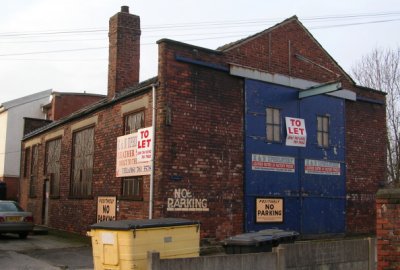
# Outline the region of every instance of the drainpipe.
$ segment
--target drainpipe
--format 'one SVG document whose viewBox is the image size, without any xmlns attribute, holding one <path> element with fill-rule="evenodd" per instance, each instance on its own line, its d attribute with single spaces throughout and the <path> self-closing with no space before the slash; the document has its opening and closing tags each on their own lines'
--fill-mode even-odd
<svg viewBox="0 0 400 270">
<path fill-rule="evenodd" d="M 153 188 L 154 184 L 154 177 L 155 163 L 154 159 L 155 155 L 155 138 L 156 128 L 155 130 L 156 122 L 156 84 L 152 84 L 152 125 L 153 129 L 152 138 L 153 145 L 152 146 L 151 167 L 150 182 L 150 187 L 149 194 L 150 192 L 149 199 L 149 219 L 152 219 L 153 213 L 153 198 L 154 192 Z"/>
</svg>

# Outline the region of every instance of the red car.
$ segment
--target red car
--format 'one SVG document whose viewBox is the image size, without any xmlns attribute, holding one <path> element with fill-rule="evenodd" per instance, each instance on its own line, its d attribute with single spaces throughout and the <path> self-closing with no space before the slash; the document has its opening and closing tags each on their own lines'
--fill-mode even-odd
<svg viewBox="0 0 400 270">
<path fill-rule="evenodd" d="M 0 200 L 0 234 L 5 233 L 13 233 L 18 234 L 21 239 L 27 238 L 28 234 L 33 231 L 33 227 L 34 227 L 32 214 L 29 212 L 25 212 L 16 202 L 12 201 L 6 201 Z"/>
</svg>

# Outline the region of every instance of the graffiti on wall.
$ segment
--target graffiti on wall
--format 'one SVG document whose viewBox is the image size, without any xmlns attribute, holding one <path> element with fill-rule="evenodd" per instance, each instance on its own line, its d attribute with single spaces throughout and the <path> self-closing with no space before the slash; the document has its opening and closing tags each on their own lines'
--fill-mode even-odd
<svg viewBox="0 0 400 270">
<path fill-rule="evenodd" d="M 181 188 L 183 189 L 179 188 L 178 189 L 174 189 L 173 193 L 173 197 L 168 198 L 167 205 L 167 211 L 209 211 L 208 205 L 207 204 L 208 202 L 206 198 L 201 198 L 195 197 L 189 189 Z"/>
</svg>

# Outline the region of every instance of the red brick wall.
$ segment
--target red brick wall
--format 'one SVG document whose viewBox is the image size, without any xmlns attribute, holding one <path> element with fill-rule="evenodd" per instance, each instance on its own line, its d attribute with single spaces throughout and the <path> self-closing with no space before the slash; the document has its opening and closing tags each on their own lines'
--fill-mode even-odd
<svg viewBox="0 0 400 270">
<path fill-rule="evenodd" d="M 362 102 L 346 102 L 346 161 L 347 169 L 346 173 L 347 189 L 347 231 L 350 233 L 375 233 L 375 195 L 381 183 L 385 182 L 386 160 L 386 126 L 385 107 L 381 105 L 375 105 Z M 376 98 L 381 98 L 379 94 Z"/>
<path fill-rule="evenodd" d="M 336 64 L 322 48 L 304 29 L 296 20 L 292 19 L 271 30 L 266 33 L 256 36 L 242 44 L 238 44 L 225 51 L 229 59 L 228 61 L 232 63 L 265 71 L 285 75 L 312 81 L 324 83 L 335 80 L 343 76 L 342 72 Z M 299 54 L 311 60 L 315 63 L 306 62 L 297 58 L 295 54 Z M 326 69 L 321 68 L 318 65 L 325 67 Z M 331 73 L 327 69 L 332 71 Z"/>
<path fill-rule="evenodd" d="M 143 96 L 127 99 L 119 103 L 84 117 L 78 121 L 81 121 L 93 116 L 97 116 L 98 120 L 95 126 L 94 166 L 92 183 L 93 191 L 91 197 L 83 199 L 70 198 L 71 157 L 72 149 L 72 137 L 71 126 L 77 121 L 68 123 L 50 132 L 39 135 L 35 138 L 40 138 L 41 142 L 39 146 L 39 172 L 35 198 L 29 198 L 29 176 L 21 179 L 21 204 L 34 214 L 35 223 L 42 224 L 43 184 L 46 177 L 44 174 L 45 146 L 45 136 L 50 133 L 60 129 L 64 129 L 64 134 L 62 140 L 60 163 L 61 164 L 60 195 L 58 198 L 51 198 L 49 208 L 49 226 L 51 227 L 85 234 L 91 224 L 96 223 L 97 201 L 97 196 L 120 196 L 122 188 L 121 183 L 121 178 L 115 177 L 115 169 L 116 147 L 117 137 L 123 135 L 123 118 L 121 115 L 121 105 L 136 100 Z M 146 218 L 148 213 L 149 176 L 144 176 L 144 201 L 120 200 L 120 212 L 116 214 L 118 219 L 141 218 Z M 145 126 L 151 126 L 151 105 L 145 111 Z M 23 152 L 22 160 L 25 160 Z M 149 98 L 151 103 L 151 94 Z"/>
<path fill-rule="evenodd" d="M 217 54 L 204 50 L 198 49 L 171 42 L 161 42 L 159 46 L 160 64 L 159 68 L 160 94 L 158 106 L 169 107 L 172 116 L 170 125 L 165 125 L 165 111 L 158 115 L 157 156 L 157 180 L 155 193 L 158 197 L 155 207 L 155 216 L 179 217 L 200 220 L 202 237 L 215 237 L 219 239 L 242 232 L 243 226 L 243 93 L 241 80 L 221 71 L 181 62 L 174 60 L 177 55 L 209 62 L 220 62 L 224 59 Z M 174 198 L 174 190 L 180 188 L 189 190 L 195 198 L 206 198 L 209 211 L 202 212 L 188 211 L 167 211 L 167 204 L 168 198 Z M 172 180 L 171 177 L 178 177 L 180 180 Z"/>
<path fill-rule="evenodd" d="M 385 189 L 377 191 L 376 210 L 377 215 L 376 222 L 377 226 L 376 231 L 377 240 L 378 270 L 392 269 L 396 270 L 400 269 L 400 243 L 399 239 L 400 235 L 400 189 Z"/>
<path fill-rule="evenodd" d="M 15 177 L 2 177 L 1 179 L 0 177 L 0 182 L 5 182 L 6 186 L 6 199 L 18 201 L 19 194 L 18 189 L 19 191 L 19 178 Z"/>
<path fill-rule="evenodd" d="M 120 12 L 110 18 L 109 25 L 109 58 L 108 81 L 108 97 L 112 98 L 118 90 L 119 91 L 126 89 L 125 88 L 133 86 L 139 82 L 140 48 L 140 17 L 129 13 L 129 9 L 127 7 L 123 7 Z"/>
<path fill-rule="evenodd" d="M 106 97 L 103 96 L 89 95 L 71 94 L 59 94 L 55 93 L 52 103 L 50 120 L 58 120 L 69 115 L 74 112 L 96 102 Z"/>
</svg>

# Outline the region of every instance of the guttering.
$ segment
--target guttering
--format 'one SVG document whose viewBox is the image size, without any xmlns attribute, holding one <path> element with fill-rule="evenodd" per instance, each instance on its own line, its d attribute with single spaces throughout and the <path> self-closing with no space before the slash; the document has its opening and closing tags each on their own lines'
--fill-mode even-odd
<svg viewBox="0 0 400 270">
<path fill-rule="evenodd" d="M 156 86 L 159 84 L 153 84 L 151 85 L 152 89 L 152 128 L 153 126 L 152 140 L 153 144 L 152 144 L 151 165 L 150 183 L 149 198 L 149 219 L 153 219 L 153 207 L 154 187 L 154 179 L 155 163 L 154 159 L 155 155 L 155 147 L 156 119 Z"/>
</svg>

